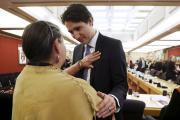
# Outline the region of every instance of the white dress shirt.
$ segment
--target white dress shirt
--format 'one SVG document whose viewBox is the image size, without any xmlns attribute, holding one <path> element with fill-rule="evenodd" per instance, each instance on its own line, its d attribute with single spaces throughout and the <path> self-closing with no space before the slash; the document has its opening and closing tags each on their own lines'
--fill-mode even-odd
<svg viewBox="0 0 180 120">
<path fill-rule="evenodd" d="M 99 35 L 99 33 L 97 30 L 96 33 L 93 38 L 92 38 L 88 44 L 90 47 L 91 45 L 90 52 L 91 53 L 95 51 L 95 50 L 97 39 Z M 89 68 L 88 71 L 87 80 L 86 80 L 89 84 L 90 82 L 90 78 L 91 68 Z M 86 51 L 84 51 L 83 56 L 84 58 L 85 56 Z M 86 50 L 87 45 L 86 44 L 84 45 L 85 49 Z"/>
</svg>

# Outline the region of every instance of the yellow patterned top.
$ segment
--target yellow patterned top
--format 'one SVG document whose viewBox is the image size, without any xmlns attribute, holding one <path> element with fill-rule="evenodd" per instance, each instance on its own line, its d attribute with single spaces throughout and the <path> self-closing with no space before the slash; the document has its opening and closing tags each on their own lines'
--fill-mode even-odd
<svg viewBox="0 0 180 120">
<path fill-rule="evenodd" d="M 26 65 L 25 67 L 17 79 L 13 97 L 13 107 L 12 120 L 92 120 L 94 115 L 97 110 L 97 106 L 101 100 L 101 98 L 97 96 L 96 92 L 86 81 L 73 77 L 62 71 L 54 68 L 50 66 L 34 66 Z"/>
</svg>

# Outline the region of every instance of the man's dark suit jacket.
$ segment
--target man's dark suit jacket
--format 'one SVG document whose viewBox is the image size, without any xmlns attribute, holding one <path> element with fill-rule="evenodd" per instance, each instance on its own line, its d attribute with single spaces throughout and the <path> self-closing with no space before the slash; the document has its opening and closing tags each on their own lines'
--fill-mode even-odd
<svg viewBox="0 0 180 120">
<path fill-rule="evenodd" d="M 90 81 L 91 86 L 93 86 L 97 92 L 98 91 L 99 91 L 116 96 L 119 101 L 121 107 L 122 109 L 124 99 L 126 98 L 126 95 L 128 87 L 127 82 L 127 78 L 126 63 L 125 54 L 123 50 L 122 45 L 120 40 L 118 40 L 104 36 L 100 34 L 99 35 L 96 44 L 96 46 L 95 51 L 99 51 L 101 52 L 101 56 L 100 59 L 93 63 L 94 68 L 91 70 Z M 73 63 L 75 63 L 79 60 L 83 58 L 84 46 L 85 45 L 81 44 L 77 46 L 76 46 L 74 50 L 73 59 Z M 76 77 L 82 78 L 83 73 L 83 69 L 76 74 Z M 120 120 L 117 118 L 121 117 L 120 112 L 116 114 L 116 116 L 117 120 Z M 109 118 L 105 118 L 107 119 L 102 119 L 104 120 L 109 120 Z M 101 119 L 97 119 L 100 120 L 102 120 Z"/>
</svg>

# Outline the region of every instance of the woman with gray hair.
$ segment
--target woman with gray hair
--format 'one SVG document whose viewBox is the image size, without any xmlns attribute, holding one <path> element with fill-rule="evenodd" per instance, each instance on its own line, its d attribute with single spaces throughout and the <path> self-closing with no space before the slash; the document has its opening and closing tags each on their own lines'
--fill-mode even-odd
<svg viewBox="0 0 180 120">
<path fill-rule="evenodd" d="M 23 40 L 22 44 L 23 50 L 26 56 L 29 61 L 20 74 L 17 79 L 14 92 L 13 99 L 13 107 L 12 120 L 92 120 L 95 113 L 98 109 L 97 105 L 98 105 L 101 100 L 101 98 L 97 96 L 97 93 L 87 82 L 75 77 L 71 76 L 83 67 L 94 67 L 90 64 L 99 58 L 100 53 L 95 53 L 87 58 L 80 61 L 75 64 L 71 67 L 63 71 L 59 69 L 64 63 L 66 57 L 64 44 L 59 30 L 57 26 L 49 22 L 43 21 L 37 21 L 27 26 L 24 31 L 22 38 Z"/>
</svg>

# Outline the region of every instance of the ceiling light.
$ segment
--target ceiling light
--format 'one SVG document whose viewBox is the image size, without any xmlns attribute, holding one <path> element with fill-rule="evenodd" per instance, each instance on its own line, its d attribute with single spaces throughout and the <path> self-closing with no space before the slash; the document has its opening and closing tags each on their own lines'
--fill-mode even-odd
<svg viewBox="0 0 180 120">
<path fill-rule="evenodd" d="M 128 27 L 126 28 L 125 29 L 125 30 L 130 31 L 135 31 L 137 29 L 135 28 Z"/>
<path fill-rule="evenodd" d="M 113 13 L 113 18 L 117 19 L 121 18 L 125 18 L 129 15 L 128 14 L 127 12 L 113 12 L 112 15 Z"/>
<path fill-rule="evenodd" d="M 69 32 L 68 31 L 66 27 L 62 24 L 60 20 L 56 17 L 45 7 L 19 7 L 20 9 L 34 17 L 39 20 L 43 20 L 51 22 L 57 25 L 58 26 L 59 26 L 61 32 L 64 37 L 66 37 L 74 42 L 78 44 L 79 42 L 73 38 Z"/>
<path fill-rule="evenodd" d="M 47 18 L 52 16 L 50 12 L 47 8 L 43 7 L 19 7 L 20 9 L 31 15 L 37 19 L 40 20 L 47 20 Z"/>
<path fill-rule="evenodd" d="M 97 24 L 95 23 L 100 24 L 108 24 L 108 20 L 106 19 L 100 18 L 98 18 L 94 20 L 94 24 Z"/>
<path fill-rule="evenodd" d="M 23 28 L 27 26 L 27 25 L 31 23 L 15 15 L 0 8 L 0 17 L 1 15 L 0 22 L 1 20 L 0 24 L 0 28 Z"/>
<path fill-rule="evenodd" d="M 149 11 L 153 10 L 154 6 L 136 6 L 135 9 L 138 10 L 145 11 Z"/>
<path fill-rule="evenodd" d="M 110 27 L 106 24 L 107 25 L 101 24 L 94 24 L 94 28 L 97 28 L 99 30 L 108 30 L 109 28 Z"/>
<path fill-rule="evenodd" d="M 146 16 L 150 13 L 148 12 L 135 12 L 133 16 L 135 18 L 143 18 L 148 17 Z"/>
<path fill-rule="evenodd" d="M 134 6 L 112 6 L 113 10 L 124 11 L 128 11 L 134 8 L 132 7 Z"/>
<path fill-rule="evenodd" d="M 147 45 L 152 45 L 165 46 L 175 46 L 180 45 L 180 40 L 178 41 L 155 41 Z"/>
<path fill-rule="evenodd" d="M 24 30 L 2 30 L 2 31 L 16 35 L 21 36 L 22 36 Z"/>
<path fill-rule="evenodd" d="M 106 18 L 107 14 L 107 11 L 97 12 L 99 11 L 93 11 L 91 12 L 93 17 L 96 18 Z"/>
<path fill-rule="evenodd" d="M 131 19 L 127 22 L 132 23 L 141 23 L 145 20 L 143 19 L 134 18 L 132 19 Z"/>
<path fill-rule="evenodd" d="M 107 10 L 108 6 L 87 6 L 88 10 L 91 11 L 103 11 Z"/>
<path fill-rule="evenodd" d="M 123 18 L 125 19 L 121 18 L 117 19 L 116 18 L 112 18 L 111 21 L 113 23 L 126 23 L 127 21 L 127 19 Z"/>
<path fill-rule="evenodd" d="M 160 39 L 163 40 L 180 40 L 180 32 L 175 32 L 162 38 Z"/>
<path fill-rule="evenodd" d="M 127 27 L 136 27 L 140 24 L 127 24 Z"/>
</svg>

